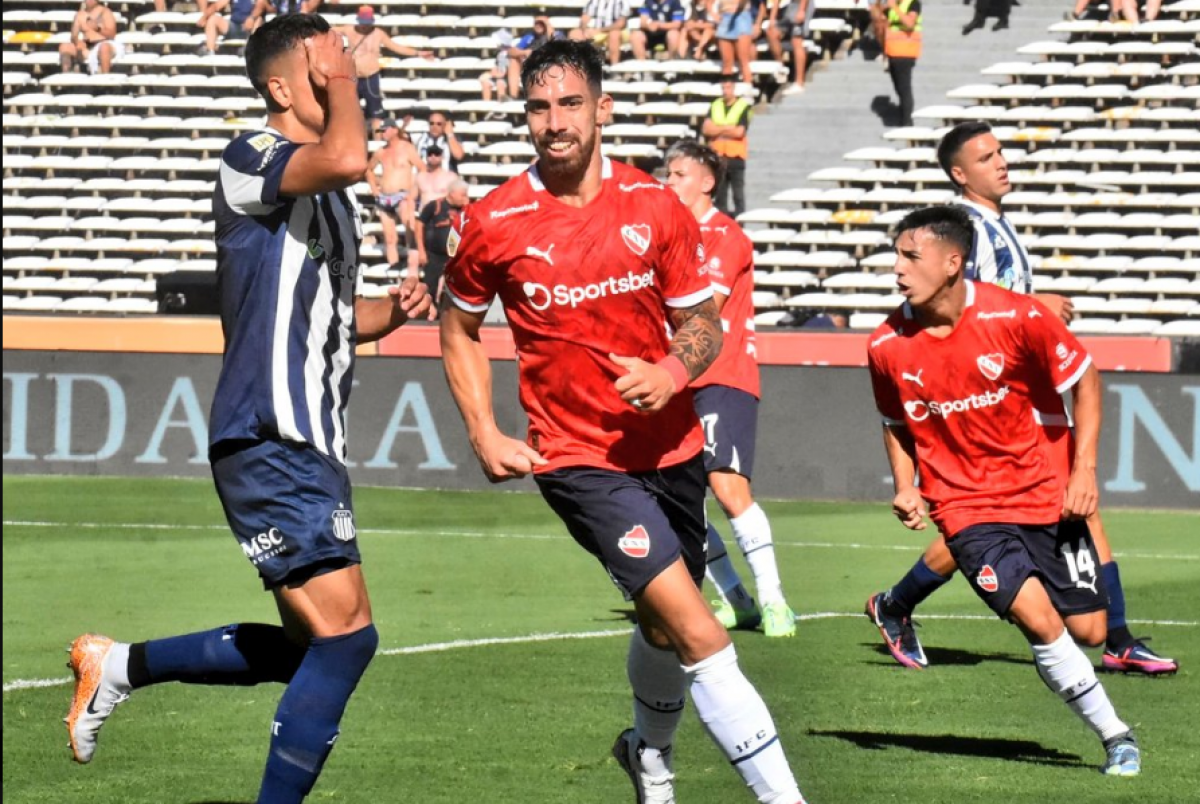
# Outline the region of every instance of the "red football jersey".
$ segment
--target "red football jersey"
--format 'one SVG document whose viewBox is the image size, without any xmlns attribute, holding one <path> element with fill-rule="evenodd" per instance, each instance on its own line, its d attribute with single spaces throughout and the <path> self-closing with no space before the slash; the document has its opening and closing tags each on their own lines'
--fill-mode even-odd
<svg viewBox="0 0 1200 804">
<path fill-rule="evenodd" d="M 967 281 L 967 308 L 955 329 L 944 339 L 932 337 L 914 320 L 906 303 L 874 332 L 869 342 L 869 365 L 877 406 L 889 426 L 906 426 L 915 440 L 922 496 L 929 502 L 930 516 L 945 535 L 952 536 L 970 525 L 983 523 L 1048 524 L 1059 520 L 1067 481 L 1062 442 L 1055 443 L 1038 423 L 1034 401 L 1073 387 L 1091 363 L 1090 357 L 1064 325 L 1029 298 L 994 286 Z"/>
<path fill-rule="evenodd" d="M 760 398 L 760 379 L 754 339 L 753 276 L 753 245 L 735 220 L 713 207 L 700 222 L 701 237 L 707 261 L 705 267 L 715 291 L 728 297 L 720 312 L 724 334 L 722 352 L 705 373 L 693 383 L 694 387 L 721 385 L 736 388 Z"/>
<path fill-rule="evenodd" d="M 678 393 L 657 415 L 640 414 L 620 398 L 613 383 L 627 372 L 610 360 L 609 353 L 657 362 L 668 354 L 668 308 L 689 308 L 712 296 L 708 277 L 702 274 L 703 255 L 697 222 L 672 191 L 640 170 L 604 159 L 602 191 L 583 209 L 565 205 L 544 189 L 535 165 L 466 209 L 461 232 L 452 233 L 445 278 L 451 301 L 466 311 L 483 312 L 498 294 L 506 313 L 518 352 L 521 403 L 530 418 L 529 443 L 550 462 L 538 472 L 571 466 L 591 466 L 626 471 L 646 471 L 683 462 L 699 453 L 704 441 L 689 391 Z"/>
</svg>

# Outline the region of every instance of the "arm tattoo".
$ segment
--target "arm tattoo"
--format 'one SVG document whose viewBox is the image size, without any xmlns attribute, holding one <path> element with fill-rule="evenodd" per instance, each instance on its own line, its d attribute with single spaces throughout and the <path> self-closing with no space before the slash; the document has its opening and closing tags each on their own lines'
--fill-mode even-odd
<svg viewBox="0 0 1200 804">
<path fill-rule="evenodd" d="M 682 361 L 686 369 L 690 380 L 696 380 L 715 360 L 721 351 L 723 335 L 718 310 L 712 298 L 690 308 L 670 310 L 669 315 L 675 333 L 669 345 L 670 353 Z"/>
</svg>

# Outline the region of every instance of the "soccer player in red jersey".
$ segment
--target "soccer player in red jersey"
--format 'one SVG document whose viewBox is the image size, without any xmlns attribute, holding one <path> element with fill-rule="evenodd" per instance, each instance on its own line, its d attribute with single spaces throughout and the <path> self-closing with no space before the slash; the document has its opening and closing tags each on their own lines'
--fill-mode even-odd
<svg viewBox="0 0 1200 804">
<path fill-rule="evenodd" d="M 1002 148 L 987 122 L 961 122 L 944 135 L 938 147 L 938 162 L 962 195 L 959 204 L 971 216 L 975 229 L 974 245 L 964 272 L 967 278 L 994 283 L 1023 294 L 1033 291 L 1032 262 L 1003 212 L 1003 199 L 1012 189 Z M 956 566 L 942 540 L 935 539 L 912 567 L 892 588 L 869 597 L 865 611 L 880 631 L 892 655 L 900 664 L 919 669 L 928 664 L 911 620 L 915 608 L 952 578 Z M 1170 675 L 1178 671 L 1178 661 L 1155 653 L 1130 632 L 1127 624 L 1125 599 L 1121 576 L 1098 510 L 1088 518 L 1087 526 L 1096 544 L 1096 555 L 1108 592 L 1106 649 L 1102 659 L 1104 669 L 1151 675 Z M 1052 394 L 1037 403 L 1040 420 L 1052 435 L 1057 431 L 1069 456 L 1069 419 L 1061 398 Z M 1070 300 L 1060 295 L 1038 293 L 1033 296 L 1066 324 L 1074 317 Z"/>
<path fill-rule="evenodd" d="M 577 542 L 596 557 L 635 607 L 639 621 L 631 640 L 626 670 L 633 690 L 634 726 L 618 736 L 612 752 L 633 781 L 637 802 L 674 802 L 672 743 L 689 689 L 701 722 L 761 803 L 794 804 L 802 800 L 765 703 L 740 669 L 734 647 L 700 594 L 705 546 L 703 439 L 687 385 L 709 367 L 721 348 L 721 329 L 709 281 L 699 270 L 703 260 L 698 227 L 689 212 L 665 186 L 636 169 L 602 158 L 599 129 L 611 119 L 613 100 L 601 90 L 603 58 L 589 42 L 552 41 L 535 50 L 521 67 L 527 122 L 539 158 L 532 167 L 468 208 L 452 240 L 440 337 L 447 378 L 486 476 L 497 482 L 529 474 Z M 520 398 L 530 422 L 526 441 L 501 432 L 493 416 L 489 361 L 478 336 L 484 315 L 496 295 L 504 306 L 518 352 Z"/>
<path fill-rule="evenodd" d="M 754 628 L 760 621 L 767 637 L 786 637 L 795 635 L 795 615 L 784 598 L 774 551 L 770 522 L 751 494 L 760 382 L 754 342 L 752 290 L 753 286 L 753 245 L 737 223 L 714 206 L 712 198 L 722 170 L 721 156 L 695 140 L 680 140 L 666 152 L 667 182 L 699 222 L 706 261 L 703 267 L 712 283 L 724 337 L 721 354 L 701 377 L 693 382 L 695 404 L 705 435 L 704 460 L 708 483 L 731 524 L 736 540 L 754 575 L 762 614 L 742 584 L 719 533 L 709 523 L 707 575 L 722 595 L 715 613 L 726 628 Z"/>
<path fill-rule="evenodd" d="M 1100 379 L 1089 355 L 1063 324 L 1028 297 L 966 279 L 962 268 L 972 246 L 972 220 L 960 207 L 916 209 L 897 225 L 895 276 L 905 303 L 874 332 L 869 342 L 869 366 L 877 406 L 884 419 L 884 441 L 895 484 L 894 513 L 909 529 L 923 530 L 925 506 L 970 586 L 997 615 L 1015 624 L 1029 641 L 1039 675 L 1102 740 L 1107 752 L 1104 773 L 1129 777 L 1140 772 L 1140 753 L 1131 730 L 1117 715 L 1079 642 L 1093 646 L 1104 643 L 1106 591 L 1094 560 L 1095 546 L 1084 521 L 1097 507 L 1096 456 L 1101 416 Z M 1075 424 L 1074 454 L 1068 470 L 1062 447 L 1037 421 L 1036 402 L 1071 389 Z"/>
</svg>

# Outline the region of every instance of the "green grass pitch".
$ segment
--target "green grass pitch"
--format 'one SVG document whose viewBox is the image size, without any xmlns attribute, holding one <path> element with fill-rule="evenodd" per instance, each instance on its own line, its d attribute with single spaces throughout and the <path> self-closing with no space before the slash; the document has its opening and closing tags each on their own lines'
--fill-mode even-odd
<svg viewBox="0 0 1200 804">
<path fill-rule="evenodd" d="M 1200 515 L 1109 510 L 1106 521 L 1121 564 L 1134 633 L 1153 635 L 1155 648 L 1182 661 L 1176 678 L 1102 677 L 1122 717 L 1137 728 L 1145 756 L 1141 778 L 1109 779 L 1096 772 L 1103 755 L 1097 740 L 1038 680 L 1027 647 L 1015 629 L 993 618 L 959 578 L 925 604 L 920 632 L 933 666 L 921 673 L 894 665 L 861 611 L 866 596 L 896 580 L 916 559 L 929 536 L 906 532 L 881 505 L 766 502 L 788 599 L 804 619 L 792 640 L 768 640 L 756 632 L 734 635 L 742 664 L 770 706 L 802 789 L 812 804 L 1019 802 L 1179 804 L 1200 801 L 1200 691 L 1195 679 L 1200 660 Z M 343 720 L 341 737 L 310 800 L 317 802 L 627 803 L 633 800 L 627 779 L 607 751 L 631 717 L 623 654 L 631 609 L 535 494 L 447 493 L 364 488 L 356 492 L 357 519 L 381 646 Z M 250 620 L 273 622 L 274 606 L 226 529 L 211 483 L 196 481 L 5 477 L 3 489 L 3 796 L 10 803 L 189 804 L 254 801 L 279 687 L 213 688 L 166 685 L 137 692 L 106 724 L 94 763 L 81 767 L 70 763 L 63 717 L 69 698 L 64 648 L 80 632 L 94 630 L 128 641 Z M 686 804 L 753 801 L 689 712 L 676 742 L 678 800 Z"/>
</svg>

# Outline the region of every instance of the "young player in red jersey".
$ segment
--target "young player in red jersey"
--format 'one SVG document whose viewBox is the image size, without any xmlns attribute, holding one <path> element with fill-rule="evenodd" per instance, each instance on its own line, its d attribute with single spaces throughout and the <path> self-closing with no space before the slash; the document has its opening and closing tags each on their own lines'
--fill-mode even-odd
<svg viewBox="0 0 1200 804">
<path fill-rule="evenodd" d="M 1094 646 L 1104 642 L 1106 592 L 1094 560 L 1095 547 L 1084 520 L 1097 508 L 1096 455 L 1101 415 L 1100 380 L 1088 354 L 1062 323 L 1029 298 L 964 278 L 963 267 L 972 245 L 972 224 L 966 212 L 956 207 L 931 207 L 912 212 L 898 225 L 896 274 L 899 291 L 908 300 L 873 333 L 869 343 L 869 365 L 877 406 L 884 419 L 884 440 L 895 484 L 894 513 L 909 529 L 923 530 L 925 505 L 972 588 L 997 615 L 1016 624 L 1030 643 L 1039 675 L 1103 741 L 1107 755 L 1103 770 L 1108 775 L 1132 776 L 1140 773 L 1140 753 L 1130 728 L 1118 718 L 1091 664 L 1074 640 Z M 1069 473 L 1061 442 L 1052 439 L 1037 421 L 1035 402 L 1070 389 L 1074 395 L 1075 443 Z"/>
<path fill-rule="evenodd" d="M 792 804 L 802 801 L 766 705 L 741 671 L 730 639 L 700 594 L 705 544 L 703 438 L 686 386 L 712 363 L 721 348 L 720 324 L 708 279 L 699 272 L 703 258 L 696 221 L 667 188 L 638 170 L 601 158 L 599 128 L 610 120 L 613 101 L 600 90 L 604 59 L 588 42 L 552 41 L 535 50 L 521 68 L 527 119 L 538 156 L 535 165 L 468 208 L 451 247 L 441 337 L 446 373 L 481 465 L 493 482 L 533 474 L 543 495 L 581 546 L 597 557 L 619 588 L 634 601 L 639 623 L 630 643 L 627 668 L 634 695 L 634 727 L 619 735 L 612 751 L 633 782 L 637 802 L 674 802 L 671 746 L 689 688 L 700 720 L 761 803 Z M 518 351 L 520 398 L 531 422 L 525 442 L 501 433 L 492 412 L 489 362 L 478 336 L 485 311 L 496 295 L 503 303 Z"/>
<path fill-rule="evenodd" d="M 1013 189 L 1002 147 L 986 122 L 970 121 L 958 124 L 944 135 L 937 149 L 939 163 L 961 195 L 959 203 L 971 215 L 976 234 L 964 273 L 968 278 L 994 283 L 1020 293 L 1033 292 L 1032 262 L 1003 211 L 1003 198 Z M 911 621 L 915 608 L 952 578 L 956 567 L 943 541 L 936 538 L 909 571 L 888 590 L 874 594 L 866 601 L 866 614 L 878 628 L 893 657 L 904 666 L 920 669 L 929 664 Z M 1098 509 L 1086 522 L 1097 547 L 1097 557 L 1108 593 L 1106 649 L 1101 660 L 1106 670 L 1167 676 L 1178 671 L 1178 661 L 1152 652 L 1143 639 L 1135 637 L 1128 628 L 1125 598 L 1120 574 Z M 1062 399 L 1052 394 L 1037 404 L 1044 425 L 1060 431 L 1070 423 Z M 1069 324 L 1075 314 L 1069 297 L 1037 292 L 1034 296 L 1052 314 Z"/>
<path fill-rule="evenodd" d="M 721 156 L 695 140 L 682 140 L 666 152 L 667 182 L 699 222 L 706 261 L 703 267 L 712 283 L 724 335 L 722 353 L 702 376 L 693 382 L 695 404 L 705 435 L 704 462 L 710 487 L 728 518 L 739 546 L 753 572 L 762 610 L 761 614 L 734 569 L 720 534 L 709 523 L 707 575 L 720 592 L 716 613 L 726 628 L 753 628 L 760 622 L 767 637 L 786 637 L 795 635 L 795 615 L 784 598 L 768 519 L 751 495 L 760 381 L 754 343 L 753 314 L 753 245 L 737 223 L 714 206 L 712 198 L 722 170 Z"/>
</svg>

